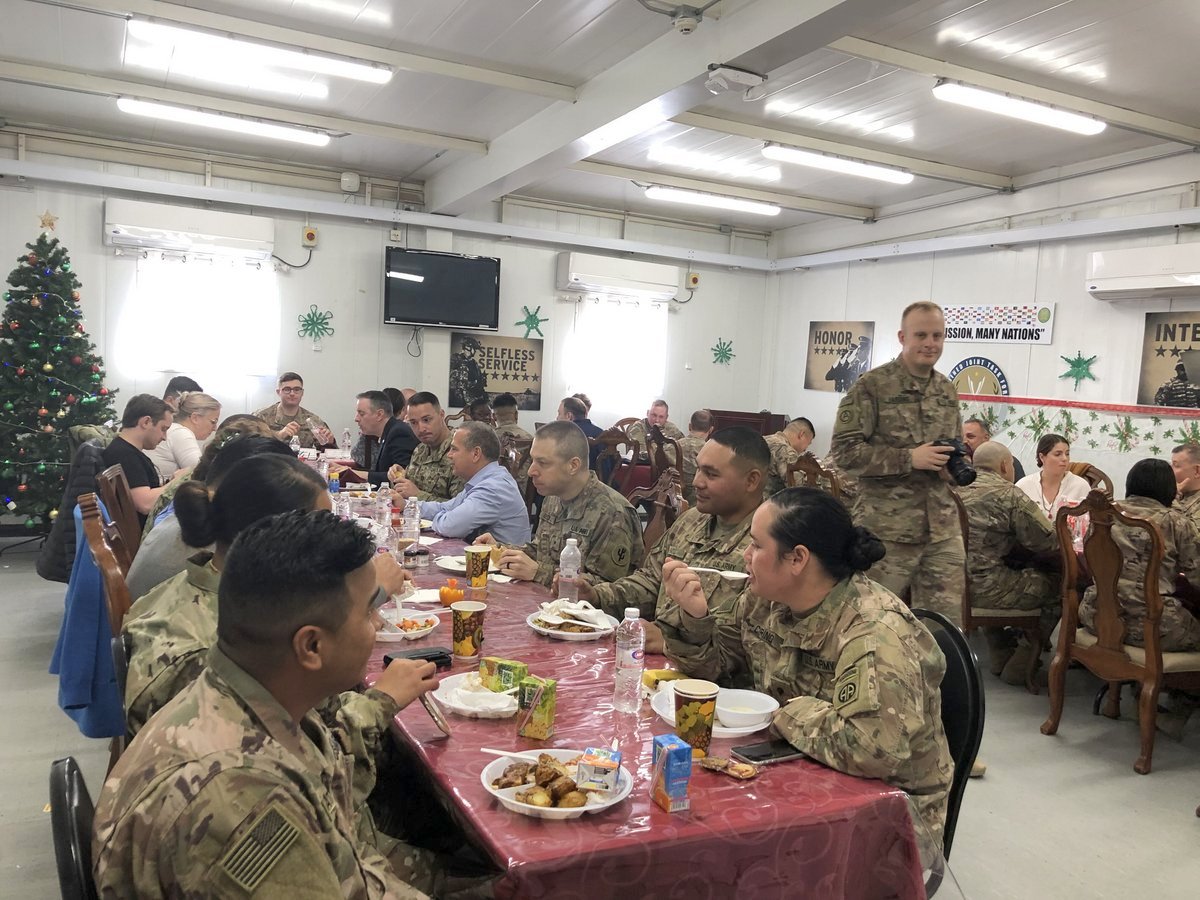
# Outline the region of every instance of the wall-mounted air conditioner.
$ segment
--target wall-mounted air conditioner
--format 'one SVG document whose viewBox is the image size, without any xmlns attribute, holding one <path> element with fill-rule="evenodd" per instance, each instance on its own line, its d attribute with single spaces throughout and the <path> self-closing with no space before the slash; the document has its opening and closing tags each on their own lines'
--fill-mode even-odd
<svg viewBox="0 0 1200 900">
<path fill-rule="evenodd" d="M 674 298 L 679 288 L 679 267 L 625 258 L 571 252 L 558 254 L 556 287 L 560 290 L 663 301 Z"/>
<path fill-rule="evenodd" d="M 269 259 L 273 252 L 274 220 L 262 217 L 114 198 L 105 200 L 103 241 L 106 245 L 137 250 L 154 250 L 198 254 L 229 256 L 260 260 Z"/>
<path fill-rule="evenodd" d="M 1171 245 L 1095 252 L 1090 254 L 1087 275 L 1086 288 L 1093 298 L 1114 301 L 1150 299 L 1200 298 L 1200 243 Z"/>
</svg>

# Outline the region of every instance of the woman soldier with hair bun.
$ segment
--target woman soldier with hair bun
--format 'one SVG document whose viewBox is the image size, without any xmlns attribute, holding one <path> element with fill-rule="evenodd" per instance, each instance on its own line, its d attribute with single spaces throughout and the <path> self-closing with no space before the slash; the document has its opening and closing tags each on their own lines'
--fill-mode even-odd
<svg viewBox="0 0 1200 900">
<path fill-rule="evenodd" d="M 728 620 L 711 616 L 698 575 L 681 562 L 669 559 L 663 569 L 667 596 L 683 610 L 678 638 L 668 642 L 664 652 L 687 674 L 728 684 L 748 672 L 757 690 L 770 694 L 782 704 L 773 719 L 773 729 L 797 749 L 830 767 L 855 776 L 876 778 L 907 791 L 927 834 L 918 836 L 926 866 L 940 854 L 948 793 L 954 768 L 941 721 L 940 687 L 946 662 L 934 638 L 895 595 L 863 573 L 886 553 L 883 545 L 868 529 L 854 526 L 844 506 L 830 495 L 813 488 L 789 488 L 774 495 L 754 512 L 745 558 L 750 579 Z"/>
</svg>

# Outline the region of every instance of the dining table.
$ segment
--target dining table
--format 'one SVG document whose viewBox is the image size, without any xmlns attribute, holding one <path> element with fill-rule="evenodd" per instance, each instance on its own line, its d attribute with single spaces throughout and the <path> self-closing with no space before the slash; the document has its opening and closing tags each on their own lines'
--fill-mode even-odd
<svg viewBox="0 0 1200 900">
<path fill-rule="evenodd" d="M 651 800 L 653 739 L 674 730 L 644 700 L 637 714 L 614 710 L 615 646 L 611 632 L 587 641 L 560 640 L 535 633 L 526 620 L 552 594 L 540 584 L 492 581 L 466 596 L 486 603 L 482 655 L 522 661 L 533 675 L 557 680 L 557 706 L 552 737 L 542 742 L 517 736 L 517 716 L 495 719 L 471 718 L 445 713 L 452 735 L 444 736 L 421 703 L 412 703 L 396 715 L 393 732 L 408 759 L 470 841 L 500 871 L 492 887 L 496 898 L 712 898 L 918 898 L 926 895 L 911 809 L 904 792 L 879 781 L 848 776 L 806 758 L 764 766 L 755 779 L 741 780 L 693 765 L 688 809 L 670 814 Z M 481 771 L 495 759 L 480 748 L 520 751 L 614 746 L 634 783 L 629 797 L 613 806 L 565 821 L 534 818 L 505 809 L 481 784 Z M 413 641 L 377 641 L 368 672 L 379 673 L 385 653 L 452 644 L 451 611 L 423 605 L 441 624 L 430 634 Z M 417 588 L 437 588 L 456 575 L 432 565 L 413 572 Z M 714 738 L 708 753 L 726 758 L 733 746 L 764 740 L 767 732 L 736 738 Z M 462 556 L 463 542 L 447 539 L 430 547 L 431 556 Z M 479 658 L 455 661 L 440 677 L 478 670 Z M 647 654 L 646 668 L 668 668 L 667 659 Z"/>
</svg>

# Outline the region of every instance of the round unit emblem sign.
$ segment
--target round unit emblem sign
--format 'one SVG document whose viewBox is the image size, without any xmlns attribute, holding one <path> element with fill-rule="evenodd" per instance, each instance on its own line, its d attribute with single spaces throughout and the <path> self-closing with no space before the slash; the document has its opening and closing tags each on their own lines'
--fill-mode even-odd
<svg viewBox="0 0 1200 900">
<path fill-rule="evenodd" d="M 948 376 L 959 394 L 1006 396 L 1010 394 L 1009 385 L 1005 375 L 998 365 L 989 359 L 975 356 L 966 358 L 954 366 Z"/>
</svg>

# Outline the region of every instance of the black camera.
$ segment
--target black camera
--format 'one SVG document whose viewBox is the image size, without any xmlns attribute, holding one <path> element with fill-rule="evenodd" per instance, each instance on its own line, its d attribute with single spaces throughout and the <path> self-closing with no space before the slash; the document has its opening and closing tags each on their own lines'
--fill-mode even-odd
<svg viewBox="0 0 1200 900">
<path fill-rule="evenodd" d="M 977 474 L 969 459 L 968 449 L 960 439 L 950 438 L 931 441 L 931 446 L 950 448 L 952 452 L 947 460 L 946 468 L 954 481 L 960 486 L 966 486 L 971 484 L 976 480 Z"/>
</svg>

